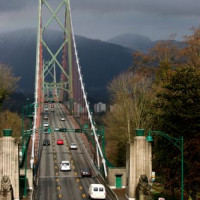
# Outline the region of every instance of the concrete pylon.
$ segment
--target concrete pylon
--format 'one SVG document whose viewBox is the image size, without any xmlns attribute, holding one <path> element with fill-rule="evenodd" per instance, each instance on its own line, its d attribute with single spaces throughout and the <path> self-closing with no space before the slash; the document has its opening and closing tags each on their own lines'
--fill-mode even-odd
<svg viewBox="0 0 200 200">
<path fill-rule="evenodd" d="M 140 176 L 144 174 L 147 175 L 148 179 L 150 179 L 152 171 L 152 156 L 151 143 L 147 142 L 145 136 L 138 136 L 134 137 L 133 142 L 129 142 L 127 143 L 126 152 L 126 176 L 127 180 L 126 193 L 126 198 L 129 200 L 136 200 L 136 188 L 138 184 Z"/>
<path fill-rule="evenodd" d="M 12 130 L 8 129 L 9 130 L 4 130 L 7 132 L 4 132 L 4 137 L 0 138 L 0 180 L 2 180 L 2 177 L 6 175 L 10 178 L 10 180 L 13 192 L 13 196 L 15 200 L 16 200 L 20 199 L 19 194 L 19 162 L 18 143 L 16 143 L 15 139 L 11 137 Z"/>
</svg>

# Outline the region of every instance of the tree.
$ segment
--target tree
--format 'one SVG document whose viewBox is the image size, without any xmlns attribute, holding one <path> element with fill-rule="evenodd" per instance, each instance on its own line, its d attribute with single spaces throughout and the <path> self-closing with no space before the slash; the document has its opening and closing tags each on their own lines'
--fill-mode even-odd
<svg viewBox="0 0 200 200">
<path fill-rule="evenodd" d="M 0 113 L 0 135 L 2 138 L 3 129 L 12 129 L 13 131 L 12 136 L 19 139 L 21 135 L 21 119 L 19 115 L 15 113 L 13 113 L 9 111 L 5 111 Z"/>
<path fill-rule="evenodd" d="M 19 77 L 16 77 L 14 76 L 11 68 L 3 64 L 0 64 L 0 110 L 2 105 L 2 104 L 6 97 L 13 92 L 14 92 L 14 91 L 17 87 L 17 82 L 19 81 Z"/>
<path fill-rule="evenodd" d="M 193 34 L 189 36 L 185 36 L 185 45 L 181 52 L 181 59 L 182 63 L 186 66 L 188 66 L 196 68 L 200 70 L 200 26 L 196 28 L 194 26 L 191 30 L 193 31 Z"/>
<path fill-rule="evenodd" d="M 136 71 L 140 70 L 141 68 L 144 73 L 155 77 L 155 82 L 166 82 L 170 76 L 170 72 L 180 64 L 180 50 L 176 44 L 174 42 L 175 35 L 171 35 L 168 40 L 164 41 L 160 41 L 155 44 L 155 46 L 146 53 L 139 52 L 135 52 L 133 55 L 133 65 L 130 70 Z"/>
<path fill-rule="evenodd" d="M 135 52 L 133 56 L 133 66 L 129 69 L 133 72 L 143 74 L 144 77 L 150 77 L 153 79 L 153 83 L 152 88 L 153 89 L 155 93 L 157 93 L 161 91 L 163 87 L 162 86 L 168 82 L 170 77 L 174 70 L 175 69 L 180 65 L 181 49 L 179 48 L 178 47 L 174 41 L 175 35 L 171 35 L 168 40 L 164 41 L 160 41 L 155 44 L 155 46 L 146 53 L 139 52 Z"/>
<path fill-rule="evenodd" d="M 107 113 L 104 121 L 107 128 L 108 135 L 107 140 L 112 141 L 113 145 L 116 145 L 117 147 L 116 151 L 118 160 L 115 160 L 115 164 L 118 166 L 125 166 L 125 158 L 126 142 L 131 140 L 134 135 L 134 130 L 137 128 L 150 128 L 152 125 L 152 120 L 150 110 L 151 106 L 154 96 L 152 92 L 150 87 L 151 83 L 151 79 L 144 77 L 139 73 L 135 74 L 128 72 L 120 75 L 111 82 L 108 87 L 111 94 L 111 99 L 113 107 L 112 111 Z"/>
<path fill-rule="evenodd" d="M 197 192 L 200 188 L 200 174 L 198 173 L 200 164 L 200 147 L 199 149 L 200 134 L 200 71 L 193 67 L 181 67 L 175 70 L 168 83 L 164 86 L 164 90 L 158 94 L 157 106 L 159 118 L 159 128 L 173 137 L 179 137 L 184 136 L 184 141 L 185 172 L 185 176 L 186 188 L 188 192 L 193 194 L 193 199 L 195 200 Z M 166 187 L 176 187 L 178 182 L 177 177 L 180 177 L 180 170 L 176 170 L 180 167 L 180 154 L 171 144 L 164 141 L 160 139 L 157 148 L 156 160 L 155 164 L 159 165 L 160 172 L 169 174 L 165 178 Z M 161 149 L 164 147 L 170 149 L 170 152 Z M 161 161 L 164 157 L 166 162 Z"/>
</svg>

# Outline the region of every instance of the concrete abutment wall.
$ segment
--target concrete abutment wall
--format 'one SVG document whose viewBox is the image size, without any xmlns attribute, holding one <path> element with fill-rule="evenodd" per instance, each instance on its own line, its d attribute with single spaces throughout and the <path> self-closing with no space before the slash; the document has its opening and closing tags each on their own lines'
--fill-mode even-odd
<svg viewBox="0 0 200 200">
<path fill-rule="evenodd" d="M 130 200 L 136 200 L 136 188 L 138 184 L 140 176 L 141 175 L 147 175 L 149 181 L 150 177 L 151 179 L 152 167 L 152 154 L 151 143 L 147 142 L 145 136 L 138 136 L 134 137 L 133 142 L 131 142 L 127 143 L 126 154 L 126 178 L 127 182 L 126 191 L 126 198 Z"/>
<path fill-rule="evenodd" d="M 15 138 L 9 137 L 4 137 L 0 138 L 0 181 L 4 175 L 5 175 L 9 176 L 12 186 L 14 199 L 19 199 L 19 147 L 17 142 L 16 144 Z"/>
</svg>

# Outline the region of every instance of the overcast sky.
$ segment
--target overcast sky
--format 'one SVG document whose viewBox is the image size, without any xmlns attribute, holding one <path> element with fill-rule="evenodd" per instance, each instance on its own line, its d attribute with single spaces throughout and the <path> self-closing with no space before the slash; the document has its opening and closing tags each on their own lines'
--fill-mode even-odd
<svg viewBox="0 0 200 200">
<path fill-rule="evenodd" d="M 197 27 L 200 23 L 200 0 L 71 0 L 71 8 L 74 30 L 75 34 L 97 39 L 106 40 L 118 35 L 125 33 L 134 33 L 148 36 L 151 40 L 167 39 L 170 34 L 177 34 L 176 38 L 180 40 L 183 36 L 191 33 L 190 28 L 194 26 Z M 38 0 L 0 0 L 0 32 L 5 32 L 18 29 L 32 27 L 37 27 L 37 8 Z M 48 0 L 54 2 L 59 0 Z"/>
</svg>

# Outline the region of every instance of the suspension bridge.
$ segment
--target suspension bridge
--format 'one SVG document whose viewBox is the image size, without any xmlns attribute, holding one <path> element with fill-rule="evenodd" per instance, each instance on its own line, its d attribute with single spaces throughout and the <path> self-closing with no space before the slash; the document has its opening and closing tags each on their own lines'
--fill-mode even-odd
<svg viewBox="0 0 200 200">
<path fill-rule="evenodd" d="M 23 107 L 22 112 L 22 130 L 21 145 L 13 138 L 11 129 L 4 129 L 3 136 L 0 140 L 0 178 L 1 182 L 0 199 L 21 199 L 50 200 L 64 199 L 67 200 L 80 200 L 89 199 L 88 189 L 91 184 L 96 184 L 100 183 L 105 186 L 106 194 L 106 200 L 119 200 L 118 196 L 110 188 L 125 188 L 124 192 L 120 199 L 138 199 L 138 192 L 142 199 L 146 198 L 146 194 L 142 192 L 149 188 L 148 182 L 152 177 L 152 153 L 150 141 L 153 141 L 150 133 L 155 133 L 166 138 L 176 146 L 181 152 L 181 200 L 184 200 L 184 182 L 183 137 L 179 138 L 173 138 L 166 134 L 160 131 L 149 131 L 149 137 L 145 138 L 144 129 L 137 129 L 133 141 L 129 140 L 126 146 L 126 168 L 116 168 L 106 159 L 105 150 L 105 134 L 104 127 L 95 124 L 87 97 L 76 45 L 73 28 L 70 4 L 70 0 L 38 0 L 38 22 L 36 52 L 35 81 L 34 102 Z M 52 48 L 45 36 L 52 29 L 60 30 L 63 34 L 59 41 L 58 49 Z M 88 172 L 91 177 L 83 177 L 83 171 Z M 50 40 L 55 39 L 52 33 Z"/>
<path fill-rule="evenodd" d="M 105 157 L 105 145 L 104 130 L 95 126 L 87 96 L 75 41 L 69 0 L 52 1 L 44 0 L 38 0 L 38 24 L 36 54 L 35 83 L 34 103 L 24 107 L 23 116 L 22 144 L 21 167 L 24 171 L 24 177 L 20 179 L 24 184 L 24 197 L 28 196 L 27 191 L 28 186 L 27 177 L 27 170 L 32 170 L 33 174 L 34 189 L 34 198 L 39 200 L 50 199 L 64 199 L 79 200 L 88 198 L 88 188 L 91 183 L 102 183 L 106 185 L 105 179 L 108 177 L 107 168 L 110 164 Z M 61 40 L 59 47 L 55 53 L 45 40 L 45 34 L 55 27 L 63 32 L 63 37 L 59 39 Z M 64 160 L 68 160 L 71 164 L 71 169 L 68 173 L 60 171 L 60 163 Z M 89 167 L 92 172 L 92 178 L 81 178 L 81 170 L 85 167 Z M 117 199 L 116 195 L 106 186 L 107 194 L 107 199 Z M 78 147 L 77 150 L 70 150 L 70 143 L 76 143 Z M 43 140 L 49 140 L 50 146 L 43 146 Z M 63 140 L 63 145 L 56 145 L 59 139 Z"/>
</svg>

